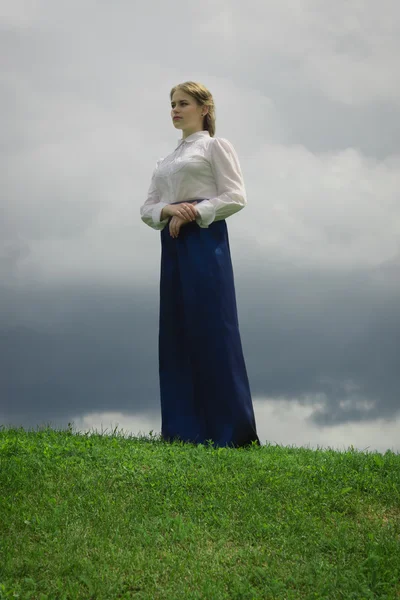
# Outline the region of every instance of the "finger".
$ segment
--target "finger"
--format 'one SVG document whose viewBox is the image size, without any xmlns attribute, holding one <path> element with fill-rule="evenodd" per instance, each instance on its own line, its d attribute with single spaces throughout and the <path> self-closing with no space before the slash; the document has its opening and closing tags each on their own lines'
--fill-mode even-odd
<svg viewBox="0 0 400 600">
<path fill-rule="evenodd" d="M 197 202 L 193 202 L 195 203 L 190 204 L 190 208 L 193 216 L 193 219 L 197 218 L 197 214 L 195 204 L 197 204 Z"/>
<path fill-rule="evenodd" d="M 177 213 L 178 218 L 185 220 L 190 220 L 190 216 L 189 211 L 188 211 L 186 206 L 185 205 L 181 205 L 180 209 L 178 211 L 178 215 Z"/>
<path fill-rule="evenodd" d="M 195 210 L 192 204 L 185 204 L 185 206 L 187 217 L 189 220 L 193 220 L 195 217 Z"/>
</svg>

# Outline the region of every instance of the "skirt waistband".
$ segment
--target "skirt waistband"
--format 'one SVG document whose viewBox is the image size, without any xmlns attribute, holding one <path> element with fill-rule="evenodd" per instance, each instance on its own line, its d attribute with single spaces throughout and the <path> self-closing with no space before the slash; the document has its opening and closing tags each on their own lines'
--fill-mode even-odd
<svg viewBox="0 0 400 600">
<path fill-rule="evenodd" d="M 184 200 L 180 201 L 171 203 L 172 204 L 177 204 L 187 202 L 185 203 L 197 202 L 205 200 L 208 200 L 208 198 L 194 198 L 196 199 Z"/>
</svg>

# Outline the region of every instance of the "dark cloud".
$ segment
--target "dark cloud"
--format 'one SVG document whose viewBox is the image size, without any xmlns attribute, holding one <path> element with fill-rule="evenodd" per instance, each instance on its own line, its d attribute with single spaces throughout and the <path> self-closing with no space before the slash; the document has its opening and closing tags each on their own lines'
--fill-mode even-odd
<svg viewBox="0 0 400 600">
<path fill-rule="evenodd" d="M 308 404 L 323 403 L 323 409 L 317 407 L 312 417 L 316 424 L 329 425 L 380 417 L 393 418 L 400 412 L 400 371 L 398 361 L 400 341 L 400 291 L 398 286 L 388 290 L 374 270 L 354 271 L 346 274 L 311 271 L 269 270 L 260 267 L 256 275 L 237 272 L 237 291 L 242 339 L 253 396 L 292 399 Z M 66 419 L 92 411 L 117 411 L 136 414 L 153 414 L 159 410 L 157 343 L 158 339 L 158 288 L 156 283 L 149 289 L 124 289 L 91 286 L 27 289 L 2 288 L 3 316 L 0 338 L 1 362 L 4 366 L 1 382 L 2 413 L 12 420 L 27 414 L 31 423 L 54 417 Z"/>
<path fill-rule="evenodd" d="M 24 290 L 18 293 L 2 288 L 2 297 L 8 304 L 8 318 L 14 306 L 14 318 L 3 324 L 0 331 L 0 350 L 1 362 L 4 367 L 1 380 L 1 413 L 14 420 L 23 414 L 31 423 L 54 417 L 68 419 L 73 415 L 100 410 L 110 410 L 136 413 L 141 411 L 152 412 L 158 408 L 158 367 L 156 351 L 157 334 L 156 299 L 136 290 L 127 292 L 91 286 L 78 288 L 71 287 L 54 289 Z"/>
<path fill-rule="evenodd" d="M 400 269 L 395 265 L 386 269 L 354 270 L 347 272 L 305 271 L 273 273 L 260 269 L 258 281 L 250 278 L 240 294 L 242 310 L 240 314 L 245 348 L 253 394 L 299 400 L 305 403 L 323 403 L 324 408 L 314 411 L 312 419 L 321 426 L 368 419 L 396 417 L 400 410 L 399 386 L 400 382 L 400 367 L 398 357 L 400 349 Z"/>
</svg>

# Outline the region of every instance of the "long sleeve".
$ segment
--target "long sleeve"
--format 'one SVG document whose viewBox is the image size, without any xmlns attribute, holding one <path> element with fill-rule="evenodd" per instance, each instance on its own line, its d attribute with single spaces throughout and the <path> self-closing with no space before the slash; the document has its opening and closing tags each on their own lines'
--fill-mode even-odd
<svg viewBox="0 0 400 600">
<path fill-rule="evenodd" d="M 196 206 L 200 216 L 195 220 L 200 227 L 206 228 L 215 220 L 222 220 L 241 210 L 247 203 L 245 188 L 242 173 L 237 155 L 231 143 L 227 140 L 223 138 L 216 138 L 211 142 L 210 159 L 212 170 L 215 178 L 217 190 L 217 196 L 208 200 L 204 200 Z"/>
<path fill-rule="evenodd" d="M 168 218 L 161 221 L 160 218 L 162 209 L 168 204 L 164 202 L 161 202 L 159 196 L 155 183 L 155 174 L 162 159 L 157 161 L 156 166 L 153 172 L 151 182 L 145 203 L 140 208 L 140 215 L 144 223 L 156 230 L 162 230 L 168 222 Z"/>
</svg>

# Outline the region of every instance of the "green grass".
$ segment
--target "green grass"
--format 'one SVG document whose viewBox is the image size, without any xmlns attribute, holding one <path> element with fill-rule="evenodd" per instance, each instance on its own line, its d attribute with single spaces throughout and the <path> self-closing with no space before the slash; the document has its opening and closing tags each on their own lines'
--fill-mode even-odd
<svg viewBox="0 0 400 600">
<path fill-rule="evenodd" d="M 165 442 L 157 435 L 135 437 L 113 432 L 109 435 L 73 432 L 70 424 L 68 430 L 0 428 L 0 600 L 16 598 L 34 600 L 66 599 L 237 600 L 279 599 L 400 599 L 400 455 L 389 451 L 384 454 L 361 452 L 351 448 L 347 451 L 285 447 L 269 444 L 239 449 Z"/>
</svg>

